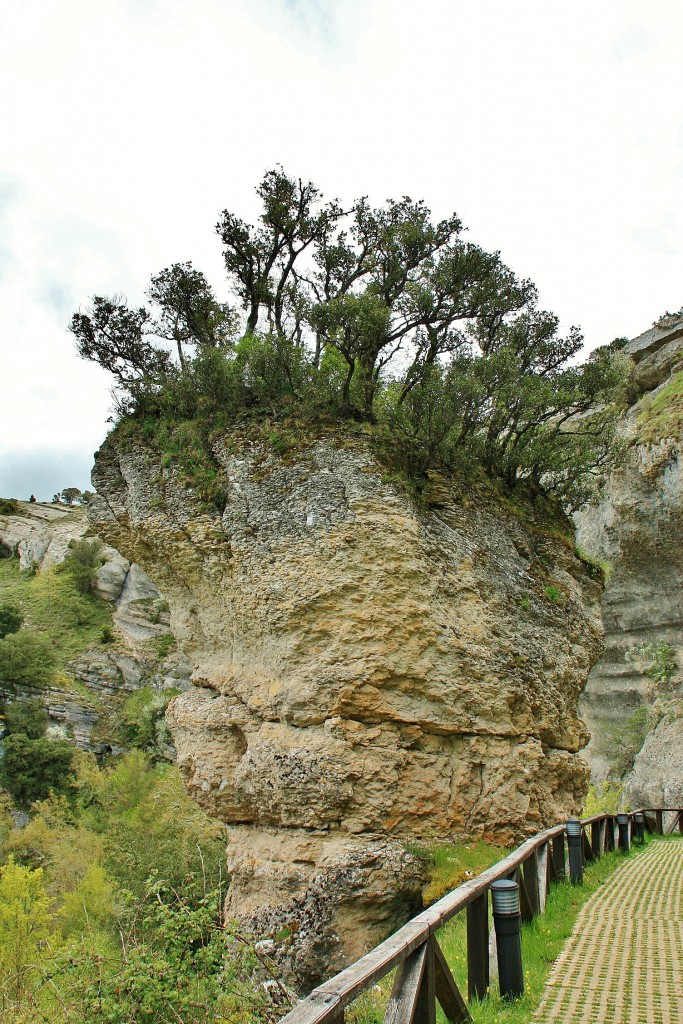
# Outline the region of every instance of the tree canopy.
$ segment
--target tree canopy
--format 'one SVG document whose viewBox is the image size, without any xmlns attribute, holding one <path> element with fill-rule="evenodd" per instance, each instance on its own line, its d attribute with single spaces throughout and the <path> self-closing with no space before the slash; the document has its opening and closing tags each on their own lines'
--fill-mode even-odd
<svg viewBox="0 0 683 1024">
<path fill-rule="evenodd" d="M 223 417 L 300 412 L 385 422 L 418 470 L 470 460 L 511 487 L 522 480 L 576 504 L 584 494 L 586 482 L 608 457 L 612 438 L 607 416 L 588 413 L 607 404 L 623 375 L 619 358 L 607 349 L 582 364 L 575 362 L 584 340 L 576 327 L 562 335 L 557 316 L 539 308 L 537 290 L 531 281 L 518 278 L 495 252 L 488 252 L 468 239 L 457 214 L 436 222 L 424 202 L 404 197 L 374 208 L 365 196 L 346 206 L 336 199 L 326 201 L 318 187 L 276 168 L 267 172 L 256 190 L 263 208 L 255 225 L 224 209 L 215 228 L 222 242 L 229 289 L 238 308 L 217 299 L 204 275 L 189 263 L 175 264 L 151 278 L 147 305 L 132 310 L 122 297 L 94 297 L 89 311 L 75 314 L 70 325 L 80 354 L 99 363 L 114 375 L 121 414 L 191 417 L 220 413 Z"/>
</svg>

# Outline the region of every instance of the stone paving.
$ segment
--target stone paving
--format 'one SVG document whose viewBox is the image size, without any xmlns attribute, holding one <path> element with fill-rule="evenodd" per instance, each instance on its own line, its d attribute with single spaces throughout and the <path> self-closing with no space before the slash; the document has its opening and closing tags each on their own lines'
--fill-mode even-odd
<svg viewBox="0 0 683 1024">
<path fill-rule="evenodd" d="M 533 1020 L 536 1024 L 659 1024 L 683 1024 L 683 841 L 654 841 L 643 854 L 624 863 L 583 907 L 566 946 L 553 967 L 539 1008 Z"/>
</svg>

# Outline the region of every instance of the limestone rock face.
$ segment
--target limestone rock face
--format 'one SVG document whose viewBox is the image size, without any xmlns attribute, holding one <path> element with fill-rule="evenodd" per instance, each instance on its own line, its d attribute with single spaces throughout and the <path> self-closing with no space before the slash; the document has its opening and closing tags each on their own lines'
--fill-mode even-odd
<svg viewBox="0 0 683 1024">
<path fill-rule="evenodd" d="M 26 502 L 19 502 L 19 513 L 11 515 L 0 515 L 0 544 L 6 555 L 18 554 L 20 569 L 39 568 L 49 568 L 63 561 L 71 541 L 80 539 L 88 527 L 84 508 L 57 504 L 46 504 Z"/>
<path fill-rule="evenodd" d="M 624 729 L 632 714 L 652 697 L 650 684 L 637 659 L 627 659 L 627 653 L 645 642 L 670 644 L 674 649 L 679 666 L 683 664 L 683 442 L 679 436 L 663 437 L 651 443 L 642 442 L 643 414 L 674 373 L 683 366 L 683 318 L 672 318 L 673 322 L 654 328 L 632 341 L 623 349 L 635 362 L 635 382 L 646 390 L 624 416 L 623 433 L 631 443 L 628 461 L 606 479 L 600 501 L 576 514 L 577 542 L 590 554 L 609 563 L 610 573 L 603 597 L 603 614 L 606 633 L 605 654 L 592 671 L 579 707 L 593 738 L 585 751 L 597 782 L 606 777 L 616 746 L 623 742 Z M 658 738 L 671 732 L 662 727 L 641 752 L 648 767 L 634 773 L 639 781 L 627 782 L 628 798 L 637 806 L 642 805 L 640 794 L 666 791 L 675 781 L 671 773 L 671 762 Z M 658 770 L 659 782 L 653 781 Z"/>
<path fill-rule="evenodd" d="M 648 735 L 636 759 L 634 767 L 627 780 L 627 793 L 630 803 L 635 807 L 666 807 L 675 808 L 683 806 L 683 734 L 680 719 L 671 720 L 664 718 Z"/>
<path fill-rule="evenodd" d="M 169 461 L 139 442 L 109 440 L 98 454 L 93 480 L 98 492 L 88 511 L 97 532 L 150 575 L 169 601 L 172 631 L 195 666 L 192 688 L 173 701 L 167 714 L 187 788 L 207 811 L 231 825 L 229 907 L 262 932 L 287 922 L 289 970 L 304 988 L 391 930 L 419 899 L 419 869 L 404 847 L 420 839 L 468 834 L 510 841 L 580 809 L 587 784 L 587 768 L 577 753 L 588 737 L 576 711 L 577 699 L 602 642 L 598 587 L 569 544 L 504 506 L 483 486 L 466 494 L 434 479 L 420 507 L 385 478 L 365 439 L 321 434 L 284 458 L 264 438 L 235 434 L 216 442 L 212 455 L 226 483 L 227 499 L 223 515 L 209 515 Z M 307 922 L 317 916 L 320 924 L 312 940 Z"/>
<path fill-rule="evenodd" d="M 133 691 L 149 686 L 156 690 L 188 688 L 192 665 L 180 651 L 171 651 L 161 660 L 150 643 L 170 633 L 168 606 L 156 587 L 139 566 L 132 564 L 112 546 L 102 547 L 103 565 L 97 570 L 94 589 L 99 596 L 113 605 L 113 624 L 118 646 L 107 650 L 95 649 L 86 651 L 67 667 L 77 687 L 51 687 L 39 692 L 27 687 L 12 695 L 17 700 L 39 697 L 45 704 L 52 732 L 71 739 L 80 748 L 97 754 L 119 749 L 108 734 L 115 731 L 123 700 Z M 0 551 L 6 557 L 18 555 L 20 568 L 46 572 L 64 561 L 71 542 L 83 539 L 89 526 L 84 508 L 57 504 L 19 502 L 18 513 L 0 517 Z M 170 747 L 167 754 L 172 757 L 175 753 Z"/>
</svg>

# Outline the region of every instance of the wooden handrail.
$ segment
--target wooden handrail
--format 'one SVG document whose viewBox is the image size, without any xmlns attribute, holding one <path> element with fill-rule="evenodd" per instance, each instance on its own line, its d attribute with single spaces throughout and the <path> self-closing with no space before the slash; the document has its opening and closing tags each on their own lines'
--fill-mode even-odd
<svg viewBox="0 0 683 1024">
<path fill-rule="evenodd" d="M 529 916 L 542 912 L 549 885 L 564 873 L 566 824 L 559 824 L 528 839 L 505 858 L 455 889 L 416 916 L 368 953 L 314 990 L 283 1018 L 281 1024 L 343 1024 L 345 1007 L 396 967 L 400 967 L 385 1020 L 389 1024 L 408 998 L 413 1000 L 412 1006 L 417 1007 L 419 1001 L 439 999 L 448 1019 L 454 1022 L 471 1020 L 465 1002 L 460 994 L 435 938 L 436 931 L 465 908 L 473 909 L 477 900 L 488 900 L 488 891 L 492 882 L 512 876 L 519 880 L 523 907 Z M 582 820 L 584 859 L 597 860 L 604 852 L 618 847 L 617 814 L 605 813 Z M 641 808 L 628 813 L 632 823 L 635 813 L 655 814 L 655 828 L 661 831 L 663 813 L 676 814 L 671 830 L 677 827 L 683 834 L 683 808 Z M 468 930 L 487 922 L 487 909 L 482 917 L 468 911 Z M 428 1007 L 423 1020 L 434 1020 L 433 1010 Z M 531 860 L 531 873 L 525 868 Z M 485 976 L 489 977 L 487 958 Z M 529 886 L 528 873 L 534 883 Z M 544 855 L 540 866 L 539 853 Z M 483 956 L 488 957 L 487 945 Z"/>
</svg>

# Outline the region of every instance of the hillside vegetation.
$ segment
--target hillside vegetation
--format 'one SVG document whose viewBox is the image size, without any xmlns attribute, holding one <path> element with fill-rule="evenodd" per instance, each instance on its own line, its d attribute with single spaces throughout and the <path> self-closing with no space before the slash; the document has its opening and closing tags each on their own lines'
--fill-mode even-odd
<svg viewBox="0 0 683 1024">
<path fill-rule="evenodd" d="M 24 628 L 49 643 L 54 665 L 47 681 L 61 684 L 70 683 L 67 667 L 69 661 L 101 642 L 103 631 L 111 627 L 111 609 L 105 602 L 91 593 L 82 593 L 73 575 L 50 568 L 38 573 L 29 570 L 21 571 L 17 558 L 0 558 L 0 605 L 11 603 L 19 607 L 24 617 Z"/>
<path fill-rule="evenodd" d="M 667 438 L 679 439 L 683 434 L 683 370 L 679 370 L 651 397 L 647 395 L 642 404 L 642 410 L 638 417 L 638 434 L 643 443 L 655 443 Z"/>
<path fill-rule="evenodd" d="M 0 806 L 0 1013 L 2 1020 L 16 1024 L 44 1022 L 90 1024 L 95 1020 L 121 1024 L 160 1024 L 174 1019 L 188 1022 L 256 1022 L 273 1018 L 273 1001 L 254 976 L 257 964 L 267 976 L 268 962 L 223 922 L 221 910 L 225 887 L 223 826 L 207 819 L 184 793 L 175 765 L 154 766 L 137 750 L 110 767 L 100 768 L 91 755 L 78 754 L 73 791 L 67 796 L 52 796 L 35 804 L 29 825 L 12 830 L 6 799 Z"/>
<path fill-rule="evenodd" d="M 263 209 L 256 226 L 225 210 L 218 223 L 230 293 L 242 310 L 217 300 L 204 275 L 189 263 L 176 263 L 151 278 L 147 304 L 133 309 L 119 296 L 95 296 L 88 311 L 75 313 L 70 324 L 80 354 L 110 371 L 117 385 L 119 417 L 138 420 L 148 432 L 155 421 L 162 432 L 189 420 L 201 425 L 206 448 L 210 433 L 242 419 L 354 420 L 378 427 L 394 460 L 417 477 L 430 468 L 479 467 L 510 490 L 521 484 L 533 493 L 551 493 L 571 508 L 586 499 L 597 471 L 615 454 L 612 403 L 624 381 L 626 361 L 608 345 L 578 364 L 583 339 L 576 327 L 561 335 L 557 316 L 540 308 L 534 283 L 518 277 L 493 253 L 465 240 L 463 225 L 456 215 L 436 223 L 424 203 L 405 198 L 373 208 L 364 197 L 345 207 L 335 200 L 326 203 L 317 187 L 277 169 L 267 172 L 257 190 Z"/>
</svg>

